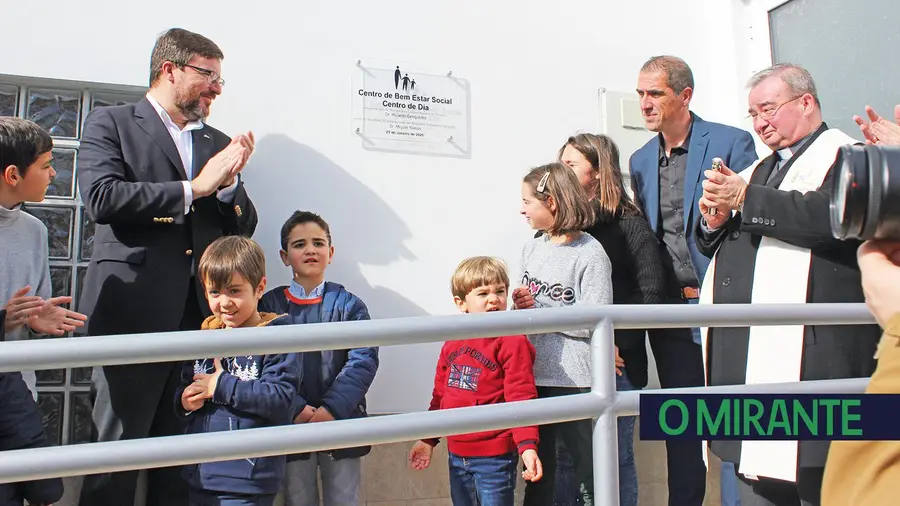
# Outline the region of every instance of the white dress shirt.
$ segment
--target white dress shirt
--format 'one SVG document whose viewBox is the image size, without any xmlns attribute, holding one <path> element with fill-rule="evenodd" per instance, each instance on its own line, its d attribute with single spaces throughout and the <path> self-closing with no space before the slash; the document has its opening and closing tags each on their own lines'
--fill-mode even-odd
<svg viewBox="0 0 900 506">
<path fill-rule="evenodd" d="M 188 122 L 182 130 L 173 121 L 165 109 L 148 93 L 146 97 L 159 116 L 173 140 L 178 151 L 188 180 L 183 181 L 184 193 L 184 214 L 188 215 L 193 199 L 193 194 L 190 183 L 195 176 L 193 172 L 193 145 L 192 132 L 203 128 L 204 124 L 200 120 Z M 234 194 L 237 187 L 238 177 L 232 185 L 217 191 L 217 198 L 221 201 L 229 203 L 233 201 Z"/>
<path fill-rule="evenodd" d="M 324 281 L 314 288 L 311 292 L 307 293 L 304 287 L 292 279 L 289 289 L 290 294 L 294 297 L 301 300 L 309 299 L 313 299 L 324 296 L 324 291 L 325 283 Z"/>
</svg>

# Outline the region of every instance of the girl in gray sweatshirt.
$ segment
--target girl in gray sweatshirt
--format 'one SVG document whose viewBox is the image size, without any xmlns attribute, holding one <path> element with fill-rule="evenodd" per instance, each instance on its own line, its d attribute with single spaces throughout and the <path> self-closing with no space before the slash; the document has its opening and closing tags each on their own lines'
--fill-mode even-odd
<svg viewBox="0 0 900 506">
<path fill-rule="evenodd" d="M 516 292 L 527 291 L 538 308 L 578 305 L 605 305 L 613 302 L 610 260 L 600 243 L 582 230 L 590 227 L 595 221 L 594 210 L 572 170 L 561 163 L 553 163 L 532 169 L 522 182 L 522 213 L 532 228 L 545 232 L 525 244 L 522 252 L 520 281 L 522 286 L 514 291 L 514 301 L 522 296 Z M 591 382 L 590 345 L 591 329 L 527 335 L 536 349 L 534 372 L 539 398 L 588 392 Z M 539 458 L 545 463 L 543 480 L 526 483 L 524 506 L 553 504 L 556 438 L 561 437 L 573 458 L 584 504 L 593 504 L 593 490 L 590 419 L 540 426 Z"/>
</svg>

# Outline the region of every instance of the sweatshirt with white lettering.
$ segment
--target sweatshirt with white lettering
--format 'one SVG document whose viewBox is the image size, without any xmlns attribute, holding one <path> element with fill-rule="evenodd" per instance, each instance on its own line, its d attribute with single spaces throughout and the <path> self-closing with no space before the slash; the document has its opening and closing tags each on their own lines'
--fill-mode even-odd
<svg viewBox="0 0 900 506">
<path fill-rule="evenodd" d="M 553 243 L 545 233 L 525 244 L 522 254 L 520 283 L 530 291 L 535 301 L 535 308 L 562 307 L 577 305 L 607 305 L 613 302 L 610 260 L 601 244 L 589 234 L 582 233 L 566 244 Z M 527 335 L 537 351 L 534 369 L 536 385 L 541 386 L 572 387 L 589 387 L 591 383 L 590 342 L 592 329 L 578 330 Z"/>
</svg>

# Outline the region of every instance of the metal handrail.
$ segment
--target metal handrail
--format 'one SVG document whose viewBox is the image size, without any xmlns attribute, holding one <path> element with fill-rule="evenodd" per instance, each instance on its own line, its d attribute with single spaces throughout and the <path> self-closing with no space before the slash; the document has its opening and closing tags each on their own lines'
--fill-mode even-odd
<svg viewBox="0 0 900 506">
<path fill-rule="evenodd" d="M 0 483 L 191 464 L 195 463 L 297 453 L 403 441 L 522 426 L 593 418 L 593 433 L 595 500 L 599 504 L 618 505 L 617 417 L 636 414 L 640 396 L 655 390 L 615 392 L 613 329 L 821 324 L 866 324 L 876 322 L 863 304 L 682 305 L 539 309 L 498 313 L 389 319 L 296 326 L 236 329 L 225 332 L 194 331 L 25 341 L 0 343 L 0 372 L 8 371 L 156 362 L 253 353 L 276 353 L 420 343 L 490 336 L 595 328 L 591 341 L 592 380 L 591 393 L 457 409 L 403 414 L 309 425 L 299 425 L 0 452 Z M 863 392 L 868 378 L 762 385 L 668 389 L 666 393 L 689 392 L 718 393 L 813 393 Z"/>
<path fill-rule="evenodd" d="M 413 344 L 501 335 L 513 335 L 594 328 L 601 320 L 608 318 L 620 329 L 678 328 L 728 326 L 811 324 L 865 324 L 876 322 L 864 304 L 726 304 L 711 306 L 689 305 L 614 305 L 588 308 L 584 307 L 548 308 L 475 314 L 462 314 L 323 323 L 312 325 L 232 329 L 227 332 L 190 331 L 59 338 L 6 342 L 0 342 L 0 372 L 191 360 L 197 357 L 241 356 L 251 353 L 266 354 Z"/>
</svg>

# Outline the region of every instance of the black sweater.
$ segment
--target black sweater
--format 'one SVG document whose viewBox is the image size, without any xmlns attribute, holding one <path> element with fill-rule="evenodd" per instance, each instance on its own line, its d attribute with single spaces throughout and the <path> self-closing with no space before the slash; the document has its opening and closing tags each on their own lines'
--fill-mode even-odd
<svg viewBox="0 0 900 506">
<path fill-rule="evenodd" d="M 613 300 L 614 304 L 662 304 L 665 291 L 665 277 L 660 252 L 659 242 L 643 215 L 626 215 L 610 221 L 600 221 L 585 231 L 600 242 L 610 259 L 612 270 Z M 646 387 L 648 380 L 648 361 L 645 344 L 645 331 L 635 329 L 615 330 L 615 339 L 620 355 L 625 363 L 625 372 L 633 386 L 640 388 Z"/>
</svg>

